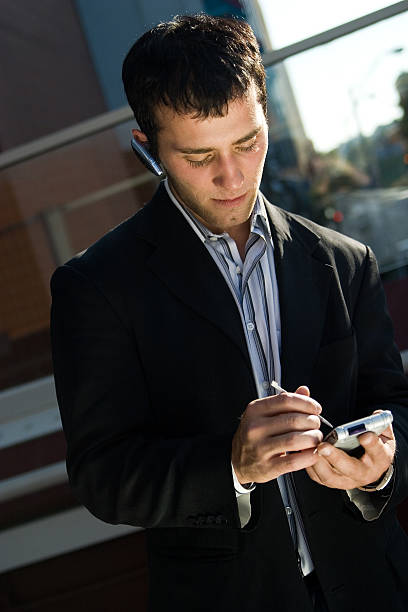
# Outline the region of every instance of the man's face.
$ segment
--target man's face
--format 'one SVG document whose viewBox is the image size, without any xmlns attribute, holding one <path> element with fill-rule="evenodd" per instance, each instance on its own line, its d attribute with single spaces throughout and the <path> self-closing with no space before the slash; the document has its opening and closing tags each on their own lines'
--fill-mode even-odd
<svg viewBox="0 0 408 612">
<path fill-rule="evenodd" d="M 158 148 L 160 159 L 167 172 L 170 187 L 177 198 L 202 222 L 212 231 L 216 233 L 229 232 L 232 237 L 249 226 L 248 220 L 252 212 L 261 179 L 267 148 L 267 124 L 261 104 L 257 100 L 255 85 L 250 87 L 246 95 L 228 104 L 228 112 L 223 117 L 195 118 L 187 114 L 178 114 L 168 107 L 161 107 L 155 112 L 160 129 L 158 133 Z"/>
</svg>

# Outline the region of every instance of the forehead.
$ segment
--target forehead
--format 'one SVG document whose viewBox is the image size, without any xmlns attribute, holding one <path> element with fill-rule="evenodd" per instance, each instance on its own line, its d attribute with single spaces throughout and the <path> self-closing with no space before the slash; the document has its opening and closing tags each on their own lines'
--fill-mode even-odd
<svg viewBox="0 0 408 612">
<path fill-rule="evenodd" d="M 265 120 L 262 106 L 257 99 L 256 90 L 253 85 L 244 96 L 230 102 L 223 116 L 198 117 L 193 114 L 176 113 L 171 107 L 161 106 L 156 109 L 156 119 L 159 127 L 158 136 L 158 142 L 163 145 L 167 145 L 177 148 L 202 146 L 215 147 L 234 142 L 257 127 L 261 126 Z"/>
</svg>

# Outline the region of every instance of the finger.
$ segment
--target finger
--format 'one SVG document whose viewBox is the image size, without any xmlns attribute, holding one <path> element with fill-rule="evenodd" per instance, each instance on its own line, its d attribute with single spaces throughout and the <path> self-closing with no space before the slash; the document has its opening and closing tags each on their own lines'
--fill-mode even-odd
<svg viewBox="0 0 408 612">
<path fill-rule="evenodd" d="M 307 473 L 312 480 L 317 483 L 321 485 L 323 485 L 323 483 L 320 479 L 314 467 L 316 465 L 317 461 L 312 465 L 307 467 L 306 470 Z M 316 452 L 315 454 L 317 456 L 318 456 Z"/>
<path fill-rule="evenodd" d="M 379 437 L 383 436 L 386 440 L 395 440 L 395 437 L 392 426 L 390 425 L 382 432 L 381 433 Z"/>
<path fill-rule="evenodd" d="M 314 429 L 319 429 L 321 424 L 320 420 L 317 415 L 297 412 L 290 412 L 288 413 L 278 414 L 271 418 L 270 416 L 262 418 L 259 422 L 260 427 L 264 430 L 265 435 L 278 435 L 292 432 L 303 431 Z"/>
<path fill-rule="evenodd" d="M 349 455 L 344 451 L 328 443 L 323 443 L 318 446 L 317 450 L 317 454 L 324 459 L 339 476 L 345 477 L 351 480 L 360 482 L 364 477 L 368 468 L 372 468 L 371 461 L 369 466 L 368 466 L 360 460 Z"/>
<path fill-rule="evenodd" d="M 330 463 L 325 458 L 321 457 L 319 460 L 307 469 L 309 476 L 317 483 L 330 488 L 342 489 L 343 490 L 356 488 L 359 484 L 354 479 L 338 473 L 336 471 Z"/>
<path fill-rule="evenodd" d="M 314 450 L 322 440 L 323 435 L 319 430 L 315 429 L 313 430 L 305 431 L 293 433 L 293 432 L 275 436 L 271 436 L 262 440 L 259 442 L 258 451 L 260 455 L 271 457 L 288 453 L 294 453 L 308 449 Z"/>
<path fill-rule="evenodd" d="M 305 395 L 284 392 L 277 395 L 255 400 L 248 405 L 245 412 L 245 416 L 257 415 L 272 416 L 286 412 L 299 412 L 311 414 L 320 414 L 322 409 L 319 403 L 315 400 Z"/>
<path fill-rule="evenodd" d="M 314 449 L 305 449 L 305 450 L 295 453 L 285 455 L 279 458 L 279 475 L 304 469 L 309 469 L 319 460 L 317 455 L 314 451 Z"/>
<path fill-rule="evenodd" d="M 255 446 L 265 441 L 266 444 L 270 444 L 273 437 L 278 437 L 286 434 L 287 436 L 294 435 L 298 432 L 314 430 L 319 430 L 320 426 L 320 421 L 317 415 L 313 415 L 301 413 L 286 413 L 276 415 L 273 417 L 263 417 L 248 419 L 242 422 L 240 428 L 241 434 L 241 438 L 252 446 Z"/>
<path fill-rule="evenodd" d="M 295 392 L 297 394 L 304 395 L 310 397 L 310 391 L 308 387 L 304 385 L 303 385 L 299 387 L 298 387 Z"/>
<path fill-rule="evenodd" d="M 257 464 L 256 470 L 251 473 L 251 481 L 256 482 L 267 482 L 276 478 L 283 474 L 308 468 L 318 461 L 318 456 L 314 453 L 313 449 L 308 449 L 297 453 L 271 457 L 268 459 Z"/>
<path fill-rule="evenodd" d="M 395 446 L 395 437 L 392 429 L 388 428 L 387 429 L 379 435 L 379 437 L 383 443 L 393 443 Z"/>
<path fill-rule="evenodd" d="M 375 434 L 371 432 L 358 437 L 365 449 L 364 455 L 358 459 L 350 456 L 345 452 L 329 444 L 321 444 L 317 449 L 317 453 L 326 460 L 333 470 L 333 478 L 328 486 L 336 486 L 343 478 L 343 487 L 339 484 L 339 488 L 349 488 L 349 482 L 354 481 L 354 486 L 361 486 L 375 481 L 386 471 L 392 460 L 392 449 L 387 448 Z"/>
<path fill-rule="evenodd" d="M 371 432 L 368 432 L 359 436 L 360 445 L 361 444 L 365 450 L 365 454 L 362 458 L 365 464 L 374 466 L 378 469 L 386 469 L 393 458 L 395 450 L 395 441 L 387 439 L 385 443 L 379 436 Z"/>
</svg>

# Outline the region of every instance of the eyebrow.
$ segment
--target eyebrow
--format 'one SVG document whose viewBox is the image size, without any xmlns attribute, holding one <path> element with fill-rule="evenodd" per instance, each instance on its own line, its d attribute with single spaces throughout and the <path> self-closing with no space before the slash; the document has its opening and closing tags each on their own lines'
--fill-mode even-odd
<svg viewBox="0 0 408 612">
<path fill-rule="evenodd" d="M 188 154 L 199 154 L 208 153 L 214 150 L 214 147 L 206 148 L 180 148 L 176 147 L 176 150 L 181 153 Z M 250 132 L 233 143 L 233 145 L 238 145 L 244 143 L 253 138 L 259 133 L 262 128 L 259 126 Z"/>
</svg>

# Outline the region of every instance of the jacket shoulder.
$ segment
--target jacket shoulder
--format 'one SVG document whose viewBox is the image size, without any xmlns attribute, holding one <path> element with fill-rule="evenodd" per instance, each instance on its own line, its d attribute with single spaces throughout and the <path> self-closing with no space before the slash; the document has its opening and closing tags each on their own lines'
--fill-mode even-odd
<svg viewBox="0 0 408 612">
<path fill-rule="evenodd" d="M 151 200 L 133 215 L 110 230 L 89 247 L 77 254 L 57 269 L 66 268 L 71 268 L 84 275 L 94 279 L 106 279 L 111 275 L 115 275 L 129 269 L 131 265 L 136 266 L 138 262 L 144 261 L 153 248 L 151 237 L 155 235 L 154 228 L 158 221 L 159 215 L 156 210 L 158 202 L 164 197 L 160 187 Z"/>
<path fill-rule="evenodd" d="M 375 258 L 368 246 L 351 237 L 329 228 L 323 226 L 305 217 L 290 212 L 266 202 L 267 207 L 272 223 L 277 224 L 282 235 L 288 240 L 298 240 L 309 250 L 313 251 L 315 257 L 322 258 L 325 262 L 339 265 L 343 264 L 353 268 L 362 264 L 366 260 L 368 251 L 374 260 Z"/>
</svg>

